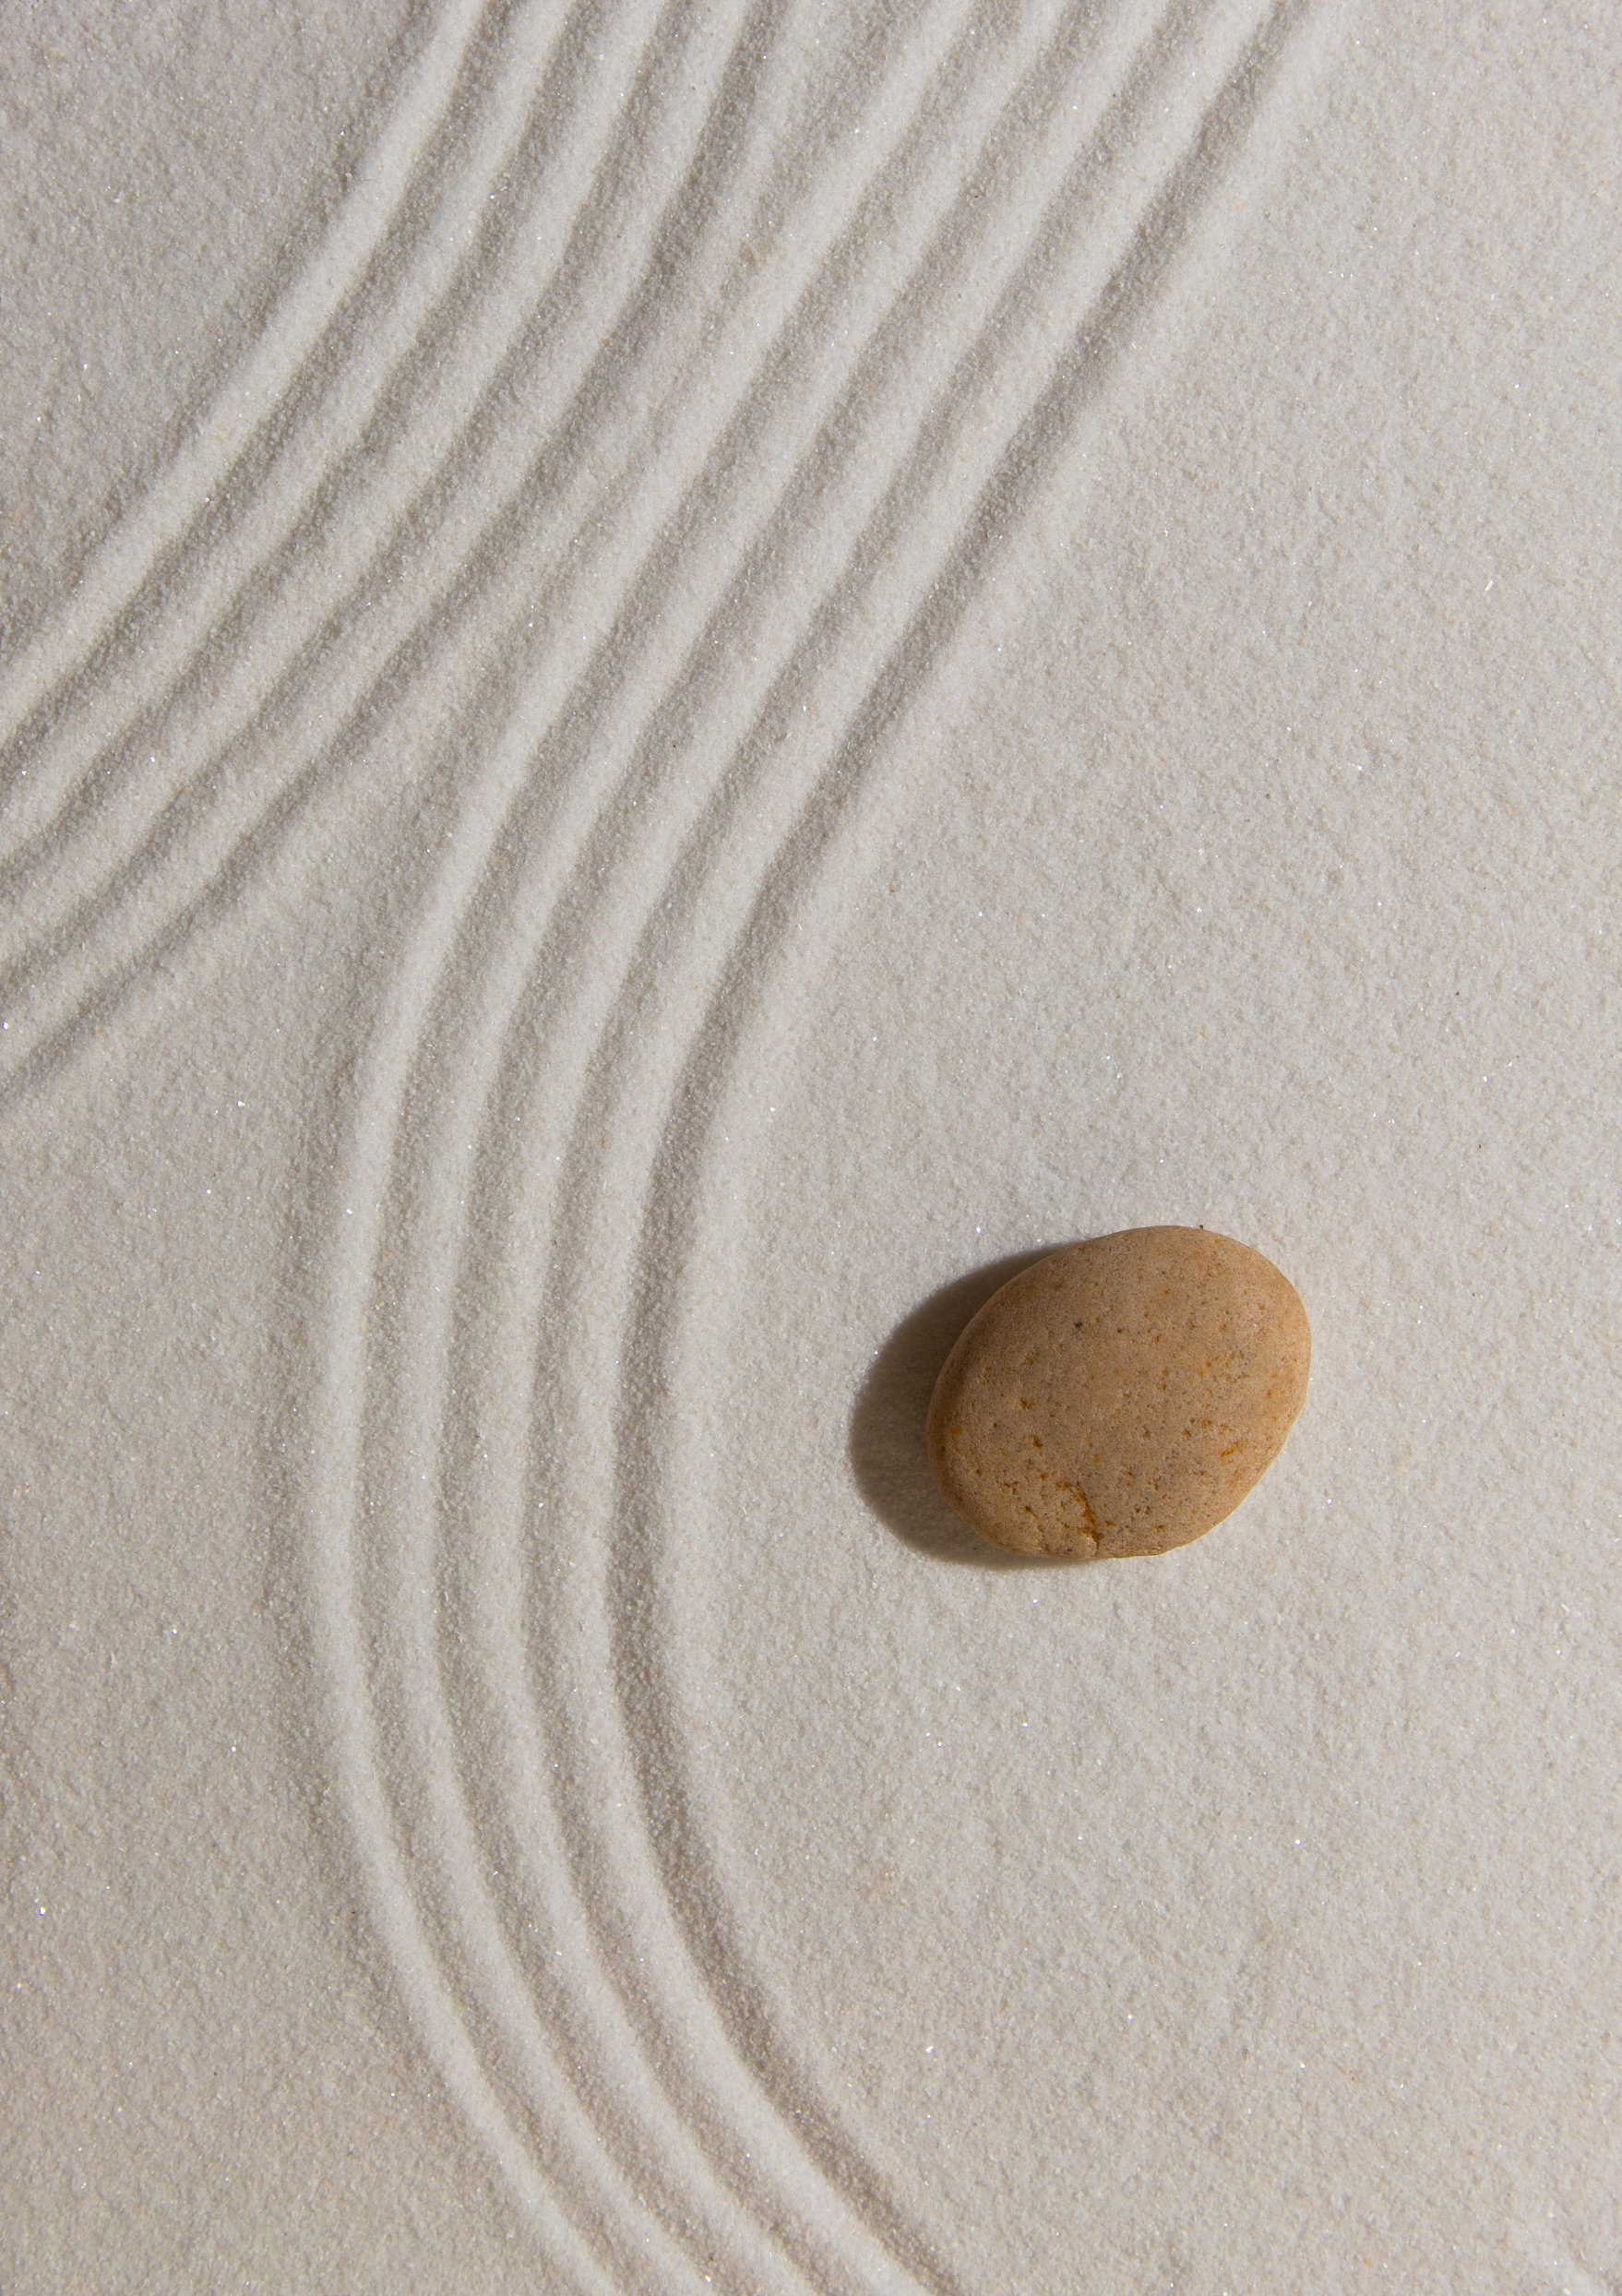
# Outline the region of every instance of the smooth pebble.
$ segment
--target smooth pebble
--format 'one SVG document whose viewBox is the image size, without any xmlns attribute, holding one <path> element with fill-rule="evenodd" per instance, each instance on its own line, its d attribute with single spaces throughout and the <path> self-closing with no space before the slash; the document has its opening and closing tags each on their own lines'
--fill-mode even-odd
<svg viewBox="0 0 1622 2296">
<path fill-rule="evenodd" d="M 964 1329 L 939 1375 L 930 1405 L 927 1431 L 931 1463 L 945 1496 L 975 1531 L 995 1545 L 1032 1557 L 1115 1557 L 1161 1553 L 1198 1538 L 1236 1508 L 1279 1452 L 1306 1394 L 1310 1356 L 1310 1325 L 1296 1290 L 1269 1260 L 1242 1243 L 1199 1228 L 1163 1226 L 1130 1230 L 1065 1248 L 1031 1265 L 998 1290 Z"/>
</svg>

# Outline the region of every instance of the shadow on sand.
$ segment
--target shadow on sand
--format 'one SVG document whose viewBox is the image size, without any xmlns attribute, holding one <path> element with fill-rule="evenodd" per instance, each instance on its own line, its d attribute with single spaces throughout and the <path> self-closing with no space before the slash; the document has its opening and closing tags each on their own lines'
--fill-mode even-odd
<svg viewBox="0 0 1622 2296">
<path fill-rule="evenodd" d="M 939 1493 L 929 1465 L 924 1420 L 936 1379 L 961 1331 L 983 1304 L 1006 1282 L 1057 1246 L 1008 1256 L 955 1280 L 928 1297 L 899 1324 L 880 1349 L 859 1390 L 851 1417 L 848 1453 L 855 1482 L 865 1501 L 899 1538 L 936 1559 L 991 1570 L 1073 1569 L 1072 1562 L 1008 1554 L 981 1539 L 961 1522 Z"/>
</svg>

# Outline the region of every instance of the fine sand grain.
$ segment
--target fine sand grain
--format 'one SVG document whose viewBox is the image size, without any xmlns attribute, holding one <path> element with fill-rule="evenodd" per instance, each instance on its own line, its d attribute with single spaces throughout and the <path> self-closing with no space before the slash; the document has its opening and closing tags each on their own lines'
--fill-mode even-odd
<svg viewBox="0 0 1622 2296">
<path fill-rule="evenodd" d="M 0 21 L 0 1646 L 6 2010 L 0 2052 L 0 2287 L 29 2296 L 205 2290 L 781 2296 L 1326 2296 L 1366 2289 L 1528 2296 L 1622 2288 L 1616 1151 L 1622 18 L 1569 5 L 1434 12 L 1380 0 L 434 0 L 423 6 L 43 0 Z M 1074 1238 L 1174 1224 L 1244 1237 L 1292 1276 L 1314 1321 L 1312 1398 L 1280 1459 L 1220 1535 L 1130 1569 L 1021 1564 L 974 1542 L 933 1490 L 924 1410 L 957 1332 L 1014 1268 Z"/>
</svg>

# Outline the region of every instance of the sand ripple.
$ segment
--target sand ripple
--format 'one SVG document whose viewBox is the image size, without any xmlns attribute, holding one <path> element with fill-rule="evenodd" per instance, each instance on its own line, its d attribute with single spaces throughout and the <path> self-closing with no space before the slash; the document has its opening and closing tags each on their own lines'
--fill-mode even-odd
<svg viewBox="0 0 1622 2296">
<path fill-rule="evenodd" d="M 1225 187 L 1290 131 L 1309 74 L 1317 17 L 1306 0 L 1178 0 L 1165 8 L 924 4 L 847 18 L 846 54 L 811 56 L 803 13 L 782 4 L 499 7 L 449 0 L 320 247 L 286 287 L 251 356 L 4 681 L 4 1095 L 30 1095 L 157 985 L 180 947 L 233 917 L 323 792 L 364 773 L 433 831 L 360 1052 L 338 1154 L 325 1168 L 307 1530 L 321 1730 L 373 1921 L 447 2087 L 533 2218 L 562 2286 L 953 2290 L 945 2229 L 915 2219 L 800 2061 L 714 1879 L 688 1793 L 660 1561 L 670 1522 L 702 1487 L 692 1311 L 718 1248 L 704 1176 L 810 908 L 1002 544 L 1041 508 L 1187 280 L 1219 260 Z"/>
</svg>

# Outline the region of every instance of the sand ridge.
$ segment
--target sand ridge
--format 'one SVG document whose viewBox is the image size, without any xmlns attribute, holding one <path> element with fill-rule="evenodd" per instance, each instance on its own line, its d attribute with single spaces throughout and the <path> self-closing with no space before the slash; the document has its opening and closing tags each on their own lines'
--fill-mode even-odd
<svg viewBox="0 0 1622 2296">
<path fill-rule="evenodd" d="M 1255 1893 L 1266 1861 L 1234 1877 L 1234 1930 L 1252 1940 L 1236 1977 L 1223 1943 L 1155 1980 L 1075 1974 L 1067 1951 L 1004 1968 L 977 1938 L 982 1903 L 906 1955 L 806 1961 L 805 1909 L 842 1907 L 869 1844 L 889 1841 L 891 1780 L 973 1597 L 865 1502 L 836 1432 L 860 1378 L 825 1330 L 832 1263 L 862 1318 L 1090 1209 L 1213 1218 L 1134 1166 L 1077 1064 L 1017 1126 L 1044 1157 L 998 1172 L 987 1127 L 1019 1029 L 1064 1028 L 1069 955 L 1102 927 L 1109 767 L 1055 773 L 1055 739 L 1122 743 L 1122 701 L 1141 690 L 1107 604 L 1087 603 L 1091 547 L 1122 599 L 1149 561 L 1164 492 L 1133 483 L 1151 406 L 1289 224 L 1269 221 L 1282 184 L 1327 235 L 1342 211 L 1311 169 L 1316 138 L 1355 159 L 1378 132 L 1336 93 L 1355 71 L 1356 12 L 1309 0 L 1189 0 L 1171 6 L 452 6 L 402 20 L 341 199 L 299 242 L 238 364 L 73 581 L 41 584 L 1 703 L 0 1115 L 15 1128 L 28 1218 L 49 1231 L 76 1156 L 134 1202 L 160 1136 L 188 1172 L 234 1102 L 276 1174 L 228 1247 L 199 1199 L 144 1298 L 143 1346 L 161 1362 L 195 1296 L 227 1290 L 244 1250 L 275 1301 L 276 1344 L 221 1408 L 275 1462 L 260 1475 L 294 1633 L 271 1655 L 275 1605 L 222 1566 L 242 1633 L 261 1644 L 287 1754 L 265 1794 L 319 1806 L 317 1845 L 259 1854 L 356 1925 L 291 1931 L 290 1966 L 338 1989 L 364 1968 L 379 2063 L 394 2063 L 421 2133 L 423 2285 L 970 2290 L 1264 2284 L 1282 2289 L 1467 2236 L 1463 2170 L 1399 2202 L 1404 2164 L 1325 2101 L 1307 2109 L 1270 2226 L 1262 2203 L 1236 2231 L 1186 2161 L 1164 2068 L 1039 2010 L 1048 1967 L 1174 2038 L 1228 2003 L 1262 2056 L 1274 1995 L 1298 2000 Z M 30 2170 L 20 2287 L 189 2285 L 184 2256 L 206 2223 L 214 2284 L 335 2285 L 290 2193 L 302 2144 L 219 2077 L 199 2183 L 175 2211 L 137 2214 L 128 2276 Z M 1030 1906 L 1047 1860 L 1078 1907 L 1099 1883 L 1071 1872 L 1067 1786 L 1016 1778 L 1000 1834 L 944 1784 L 926 1810 L 921 1903 L 955 1862 Z M 1259 884 L 1237 849 L 1213 867 L 1252 899 L 1253 939 L 1299 973 L 1364 1055 L 1389 1025 L 1355 979 L 1341 1002 L 1313 975 L 1297 839 L 1275 823 L 1258 848 L 1279 857 Z M 823 1175 L 922 1079 L 957 1079 L 910 1222 L 872 1241 L 885 1155 Z M 1613 2237 L 1590 2180 L 1547 2235 L 1495 2187 L 1473 2250 L 1540 2286 Z M 1127 1902 L 1193 1906 L 1176 1776 L 1151 1767 L 1127 1795 Z M 1165 975 L 1212 929 L 1164 902 L 1119 960 L 1145 1042 L 1170 1027 Z M 910 984 L 918 1022 L 905 1061 L 857 1089 L 843 980 Z M 961 2081 L 925 2131 L 896 2086 L 909 2019 L 945 2019 Z M 16 1347 L 89 1352 L 99 1280 L 87 1265 L 17 1322 Z M 392 2171 L 374 2139 L 342 2284 L 387 2285 Z M 1299 1251 L 1334 1128 L 1275 1147 L 1278 1215 Z M 1067 906 L 1017 1016 L 1001 969 L 1051 865 Z M 1212 605 L 1259 683 L 1355 642 L 1336 633 L 1286 648 Z M 110 1964 L 108 1918 L 90 1912 L 39 1980 L 42 2000 Z M 1333 1747 L 1266 1713 L 1282 1767 L 1332 1800 Z M 1118 2144 L 1143 2202 L 1079 2192 L 1067 2148 Z M 1000 764 L 1009 702 L 984 633 L 1049 680 Z M 1086 1646 L 1120 1698 L 1080 1612 L 1021 1694 L 1064 1697 Z M 255 1824 L 218 1827 L 197 1855 L 197 1888 L 229 1893 Z M 75 2050 L 39 2057 L 42 2126 L 77 2127 Z M 1214 1015 L 1260 1003 L 1244 952 L 1219 930 Z M 1188 757 L 1181 785 L 1214 823 L 1245 767 Z M 147 1405 L 186 1457 L 198 1378 L 167 1377 Z M 1221 437 L 1161 484 L 1221 507 L 1228 476 Z M 1301 2198 L 1315 2165 L 1361 2198 L 1354 2239 Z M 209 2148 L 269 2181 L 248 2240 Z M 1164 891 L 1130 772 L 1117 786 L 1140 884 Z M 49 1830 L 51 1716 L 43 1692 L 27 1846 Z M 889 1934 L 903 1857 L 871 1848 L 874 1938 Z M 991 937 L 981 975 L 954 973 L 965 888 Z M 822 1751 L 866 1695 L 877 1723 L 841 1776 Z M 187 1693 L 201 1716 L 224 1697 L 231 1667 L 217 1633 Z M 1188 630 L 1178 565 L 1142 576 L 1154 616 Z M 1211 2043 L 1218 2119 L 1246 2090 L 1242 2055 Z M 21 1605 L 16 1664 L 40 1675 L 47 1611 Z M 1361 735 L 1341 696 L 1302 775 Z M 1575 943 L 1553 915 L 1527 959 L 1571 973 Z M 244 1091 L 211 1095 L 241 999 Z M 981 1604 L 991 1632 L 1035 1598 L 998 1578 Z M 1077 1175 L 1079 1136 L 1124 1159 L 1126 1180 Z M 92 1481 L 115 1422 L 62 1438 Z M 154 1938 L 165 1918 L 137 1883 L 118 1918 Z M 162 1506 L 135 1490 L 132 1518 L 179 1556 Z M 1297 502 L 1256 512 L 1293 564 Z M 1244 1122 L 1218 1088 L 1221 1186 Z M 1550 801 L 1568 826 L 1588 767 L 1573 759 Z M 994 759 L 990 780 L 950 748 L 960 720 Z M 1045 2190 L 1026 2165 L 1051 2140 L 1066 2166 Z M 161 2081 L 150 2038 L 132 2056 L 136 2091 Z M 1048 2137 L 1029 2124 L 1029 2098 L 1063 2095 Z M 1065 823 L 1055 847 L 1020 809 L 1051 804 Z M 1470 1997 L 1466 1967 L 1443 1980 L 1446 2024 Z M 1519 802 L 1507 783 L 1486 818 L 1508 839 Z M 1422 388 L 1441 406 L 1458 377 L 1445 361 Z M 130 1071 L 150 1060 L 162 1091 L 146 1106 Z M 1387 376 L 1403 358 L 1402 324 L 1384 336 Z"/>
</svg>

